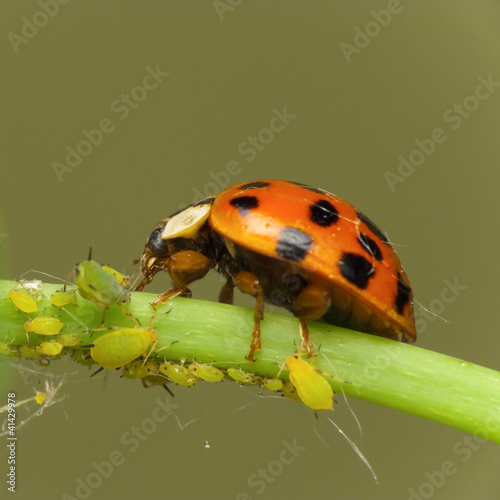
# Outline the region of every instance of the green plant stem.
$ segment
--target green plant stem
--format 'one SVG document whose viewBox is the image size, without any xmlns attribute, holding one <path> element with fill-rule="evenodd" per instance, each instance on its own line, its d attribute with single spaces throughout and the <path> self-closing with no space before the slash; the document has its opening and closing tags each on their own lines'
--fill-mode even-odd
<svg viewBox="0 0 500 500">
<path fill-rule="evenodd" d="M 309 327 L 313 344 L 321 349 L 315 363 L 317 368 L 335 377 L 327 377 L 335 392 L 380 404 L 455 427 L 490 440 L 500 443 L 500 373 L 471 363 L 409 345 L 320 323 L 310 323 Z M 253 310 L 211 302 L 177 298 L 155 310 L 148 304 L 155 298 L 154 294 L 133 292 L 131 296 L 132 313 L 146 327 L 152 318 L 152 326 L 158 333 L 157 355 L 171 360 L 194 359 L 201 363 L 212 363 L 219 368 L 240 367 L 244 371 L 258 375 L 288 379 L 288 371 L 280 369 L 286 359 L 300 344 L 299 327 L 297 319 L 266 311 L 262 327 L 262 350 L 257 352 L 255 362 L 248 362 L 245 357 L 249 350 L 253 321 Z M 91 334 L 82 324 L 91 329 L 100 327 L 103 309 L 78 296 L 78 303 L 67 308 L 68 312 L 51 307 L 49 297 L 60 285 L 44 284 L 43 289 L 44 298 L 38 304 L 39 314 L 59 316 L 65 324 L 65 330 L 78 335 L 83 346 L 92 342 Z M 27 342 L 23 326 L 28 315 L 18 312 L 10 300 L 2 300 L 17 283 L 0 280 L 0 342 L 22 345 Z M 111 306 L 107 313 L 105 326 L 132 326 L 131 321 L 118 306 Z M 30 343 L 40 342 L 39 336 L 30 333 Z"/>
</svg>

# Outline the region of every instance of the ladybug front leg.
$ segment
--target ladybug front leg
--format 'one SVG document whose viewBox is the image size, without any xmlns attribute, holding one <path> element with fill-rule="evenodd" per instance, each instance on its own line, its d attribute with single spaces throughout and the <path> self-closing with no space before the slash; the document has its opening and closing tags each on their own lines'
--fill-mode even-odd
<svg viewBox="0 0 500 500">
<path fill-rule="evenodd" d="M 249 354 L 245 357 L 250 361 L 253 361 L 254 352 L 261 349 L 260 332 L 260 323 L 263 318 L 264 308 L 264 294 L 261 286 L 259 280 L 256 275 L 246 271 L 240 271 L 234 278 L 234 285 L 243 293 L 251 295 L 256 297 L 256 302 L 254 316 L 254 326 L 252 334 L 252 340 Z"/>
<path fill-rule="evenodd" d="M 169 274 L 173 283 L 173 288 L 159 295 L 151 304 L 154 308 L 157 304 L 166 302 L 170 299 L 182 294 L 190 297 L 191 293 L 187 286 L 192 282 L 201 279 L 206 275 L 210 268 L 212 263 L 210 259 L 204 255 L 198 252 L 190 250 L 185 250 L 174 254 L 169 257 L 166 262 L 164 268 Z"/>
<path fill-rule="evenodd" d="M 307 286 L 297 295 L 292 300 L 293 308 L 293 312 L 300 322 L 300 332 L 302 340 L 302 348 L 308 352 L 308 358 L 312 356 L 313 345 L 309 335 L 309 331 L 306 324 L 307 321 L 316 320 L 320 319 L 327 311 L 331 304 L 331 298 L 328 289 L 322 286 L 312 284 Z"/>
</svg>

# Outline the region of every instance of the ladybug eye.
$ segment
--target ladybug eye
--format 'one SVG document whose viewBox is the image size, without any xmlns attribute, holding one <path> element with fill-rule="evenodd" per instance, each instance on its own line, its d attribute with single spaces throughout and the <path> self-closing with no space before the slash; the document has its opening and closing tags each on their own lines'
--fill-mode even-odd
<svg viewBox="0 0 500 500">
<path fill-rule="evenodd" d="M 148 240 L 151 248 L 151 250 L 154 254 L 158 256 L 163 255 L 168 253 L 168 248 L 166 242 L 161 237 L 162 228 L 158 226 L 151 234 Z"/>
</svg>

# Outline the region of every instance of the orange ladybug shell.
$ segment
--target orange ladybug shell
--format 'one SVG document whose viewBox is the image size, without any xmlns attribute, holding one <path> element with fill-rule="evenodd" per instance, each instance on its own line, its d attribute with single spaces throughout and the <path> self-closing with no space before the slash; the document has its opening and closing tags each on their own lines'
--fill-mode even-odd
<svg viewBox="0 0 500 500">
<path fill-rule="evenodd" d="M 308 281 L 326 284 L 331 293 L 333 305 L 347 308 L 365 328 L 358 329 L 402 341 L 414 342 L 416 337 L 412 300 L 412 290 L 398 258 L 384 234 L 365 216 L 351 204 L 323 190 L 282 180 L 263 180 L 234 186 L 222 192 L 215 198 L 209 217 L 209 224 L 216 232 L 237 245 L 263 255 L 296 264 L 299 271 Z"/>
</svg>

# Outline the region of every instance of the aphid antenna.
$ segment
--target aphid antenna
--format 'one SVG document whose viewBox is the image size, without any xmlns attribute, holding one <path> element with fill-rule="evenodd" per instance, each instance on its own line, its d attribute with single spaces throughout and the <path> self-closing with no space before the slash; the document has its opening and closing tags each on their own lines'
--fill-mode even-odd
<svg viewBox="0 0 500 500">
<path fill-rule="evenodd" d="M 139 273 L 134 279 L 130 286 L 127 288 L 131 291 L 134 291 L 137 283 L 140 278 L 141 278 L 141 274 Z M 139 259 L 138 261 L 134 261 L 134 265 L 137 262 L 141 261 Z"/>
<path fill-rule="evenodd" d="M 75 283 L 71 282 L 70 279 L 70 277 L 75 273 L 79 271 L 77 271 L 79 264 L 80 263 L 76 263 L 72 268 L 68 274 L 65 281 L 64 282 L 64 288 L 66 291 L 66 287 L 68 283 L 70 283 L 76 286 Z"/>
<path fill-rule="evenodd" d="M 414 299 L 414 302 L 423 310 L 427 313 L 439 319 L 445 323 L 451 323 L 451 321 L 444 318 L 435 313 L 434 313 L 427 308 L 422 305 L 424 304 L 420 303 L 417 299 Z"/>
<path fill-rule="evenodd" d="M 358 428 L 361 441 L 362 439 L 362 427 L 360 422 L 356 414 L 349 403 L 349 401 L 341 385 L 341 390 L 342 396 Z M 344 383 L 352 383 L 343 380 L 338 377 L 335 368 L 331 362 L 326 355 L 322 354 L 322 356 L 326 361 L 335 375 L 328 374 L 324 374 L 337 381 Z"/>
<path fill-rule="evenodd" d="M 32 272 L 32 273 L 36 273 L 45 276 L 49 277 L 62 282 L 65 283 L 68 281 L 64 279 L 54 275 L 52 275 L 48 273 L 34 269 L 31 269 L 24 272 L 24 273 L 20 275 L 20 279 L 23 279 L 25 275 Z M 73 284 L 75 283 L 70 283 Z"/>
<path fill-rule="evenodd" d="M 91 331 L 85 323 L 78 317 L 73 314 L 68 310 L 67 311 L 66 307 L 62 307 L 63 310 L 76 322 L 83 326 L 85 333 L 91 332 Z"/>
<path fill-rule="evenodd" d="M 327 417 L 329 421 L 338 431 L 346 440 L 351 447 L 361 459 L 371 473 L 374 480 L 377 485 L 379 483 L 378 478 L 373 468 L 368 460 L 357 446 L 345 433 L 331 418 Z"/>
</svg>

